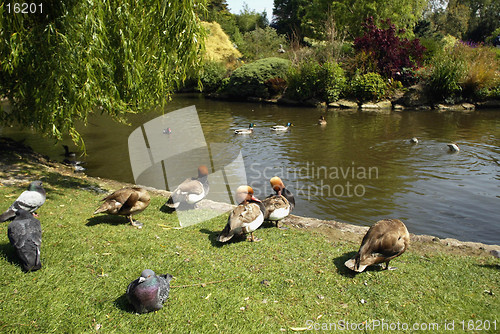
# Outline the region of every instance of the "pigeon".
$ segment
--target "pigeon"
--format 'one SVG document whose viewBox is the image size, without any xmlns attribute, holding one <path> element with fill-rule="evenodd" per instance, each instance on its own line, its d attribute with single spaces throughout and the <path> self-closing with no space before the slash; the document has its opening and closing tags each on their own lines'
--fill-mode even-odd
<svg viewBox="0 0 500 334">
<path fill-rule="evenodd" d="M 168 297 L 170 289 L 170 282 L 173 276 L 169 274 L 163 275 L 156 275 L 154 271 L 150 269 L 144 269 L 142 272 L 140 277 L 129 284 L 126 294 L 129 301 L 134 307 L 137 313 L 145 313 L 158 310 L 162 308 L 164 303 Z"/>
<path fill-rule="evenodd" d="M 23 209 L 32 213 L 34 213 L 37 209 L 43 205 L 46 199 L 46 193 L 43 187 L 41 181 L 34 181 L 29 184 L 28 190 L 24 191 L 4 213 L 0 215 L 0 222 L 4 222 L 11 219 L 15 217 L 15 212 L 20 209 Z"/>
<path fill-rule="evenodd" d="M 41 222 L 33 216 L 30 212 L 21 208 L 16 211 L 14 220 L 8 225 L 8 237 L 10 242 L 15 249 L 17 255 L 21 262 L 22 267 L 24 271 L 35 271 L 41 269 L 40 253 L 40 249 L 42 238 Z"/>
<path fill-rule="evenodd" d="M 397 219 L 385 219 L 377 222 L 368 230 L 363 239 L 358 252 L 354 258 L 345 262 L 345 266 L 354 271 L 361 272 L 368 266 L 385 262 L 386 266 L 385 269 L 395 270 L 389 266 L 389 261 L 404 253 L 408 246 L 410 241 L 410 237 L 407 229 L 404 223 Z"/>
<path fill-rule="evenodd" d="M 118 190 L 102 199 L 103 203 L 93 214 L 104 213 L 115 215 L 123 215 L 127 217 L 133 226 L 141 228 L 142 224 L 132 219 L 132 216 L 145 210 L 150 205 L 150 195 L 145 189 L 138 187 L 126 187 Z"/>
</svg>

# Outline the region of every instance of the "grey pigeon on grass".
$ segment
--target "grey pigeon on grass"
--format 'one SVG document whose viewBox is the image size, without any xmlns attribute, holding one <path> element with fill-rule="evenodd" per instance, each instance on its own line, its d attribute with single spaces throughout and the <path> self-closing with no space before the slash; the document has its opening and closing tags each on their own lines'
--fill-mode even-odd
<svg viewBox="0 0 500 334">
<path fill-rule="evenodd" d="M 24 191 L 4 213 L 0 215 L 0 222 L 4 222 L 13 218 L 16 216 L 16 210 L 23 209 L 32 213 L 36 211 L 40 207 L 43 205 L 46 199 L 46 193 L 43 187 L 41 181 L 34 181 L 29 184 L 28 190 Z"/>
<path fill-rule="evenodd" d="M 34 217 L 31 213 L 23 209 L 18 209 L 15 214 L 16 216 L 12 222 L 8 225 L 8 237 L 10 242 L 15 249 L 17 255 L 21 262 L 23 270 L 28 271 L 35 271 L 41 269 L 40 253 L 40 249 L 42 238 L 42 230 L 40 221 Z"/>
<path fill-rule="evenodd" d="M 129 301 L 134 307 L 137 313 L 145 313 L 158 310 L 162 308 L 164 303 L 168 297 L 170 288 L 170 282 L 172 278 L 171 274 L 161 275 L 156 275 L 154 271 L 150 269 L 147 269 L 142 272 L 140 277 L 129 284 L 126 294 Z"/>
</svg>

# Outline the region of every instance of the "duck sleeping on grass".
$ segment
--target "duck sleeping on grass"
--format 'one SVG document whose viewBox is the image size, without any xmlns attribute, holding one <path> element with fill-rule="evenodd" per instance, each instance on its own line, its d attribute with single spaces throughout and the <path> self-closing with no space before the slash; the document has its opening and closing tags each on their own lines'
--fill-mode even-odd
<svg viewBox="0 0 500 334">
<path fill-rule="evenodd" d="M 354 271 L 361 272 L 368 266 L 385 262 L 386 266 L 385 269 L 393 270 L 397 268 L 389 268 L 389 261 L 402 254 L 406 251 L 410 241 L 410 237 L 407 229 L 405 225 L 402 221 L 395 219 L 385 219 L 377 222 L 368 230 L 363 239 L 358 252 L 354 258 L 345 262 L 345 266 Z"/>
<path fill-rule="evenodd" d="M 247 134 L 251 134 L 253 133 L 253 129 L 255 125 L 254 123 L 250 123 L 248 128 L 238 129 L 234 130 L 234 133 L 237 134 L 242 135 Z"/>
<path fill-rule="evenodd" d="M 102 199 L 103 203 L 93 214 L 104 213 L 112 215 L 123 215 L 127 217 L 133 226 L 141 228 L 143 225 L 137 221 L 133 220 L 132 216 L 145 210 L 150 205 L 150 194 L 143 188 L 134 186 L 120 189 Z"/>
<path fill-rule="evenodd" d="M 264 220 L 264 213 L 265 209 L 261 201 L 253 196 L 254 192 L 250 186 L 245 185 L 237 188 L 236 195 L 236 200 L 241 203 L 231 212 L 228 218 L 228 221 L 224 229 L 217 238 L 217 241 L 223 243 L 228 241 L 236 235 L 251 234 L 250 241 L 261 241 L 253 236 L 253 232 L 260 227 Z"/>
</svg>

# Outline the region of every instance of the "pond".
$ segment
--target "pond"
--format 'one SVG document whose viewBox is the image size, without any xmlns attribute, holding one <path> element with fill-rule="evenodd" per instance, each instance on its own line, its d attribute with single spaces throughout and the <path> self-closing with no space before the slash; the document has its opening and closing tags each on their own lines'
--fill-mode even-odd
<svg viewBox="0 0 500 334">
<path fill-rule="evenodd" d="M 257 196 L 263 198 L 270 193 L 269 178 L 277 174 L 296 197 L 295 214 L 368 226 L 382 218 L 397 218 L 403 220 L 411 233 L 448 237 L 491 244 L 500 244 L 500 109 L 469 112 L 406 111 L 401 112 L 379 113 L 356 111 L 339 111 L 210 100 L 197 95 L 177 95 L 166 109 L 166 113 L 192 105 L 196 106 L 206 142 L 229 144 L 241 150 L 248 182 L 254 189 Z M 135 128 L 163 114 L 157 111 L 130 116 L 130 126 L 117 124 L 107 117 L 93 116 L 85 128 L 80 128 L 87 146 L 86 166 L 88 175 L 97 176 L 134 183 L 128 152 L 128 137 Z M 57 160 L 63 160 L 61 144 L 15 128 L 4 128 L 0 134 L 18 140 L 22 139 L 35 150 Z M 234 135 L 234 129 L 247 127 L 252 122 L 256 124 L 253 135 Z M 294 123 L 287 132 L 279 133 L 270 130 L 271 125 Z M 461 151 L 450 154 L 447 144 L 451 142 L 457 143 Z M 316 125 L 320 114 L 327 119 L 327 126 Z M 409 143 L 412 136 L 420 139 L 418 144 Z"/>
</svg>

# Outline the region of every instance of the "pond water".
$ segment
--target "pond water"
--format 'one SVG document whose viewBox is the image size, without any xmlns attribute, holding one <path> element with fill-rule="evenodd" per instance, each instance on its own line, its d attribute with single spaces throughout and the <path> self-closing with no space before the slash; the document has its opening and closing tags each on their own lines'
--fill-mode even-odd
<svg viewBox="0 0 500 334">
<path fill-rule="evenodd" d="M 262 198 L 270 193 L 269 178 L 278 174 L 296 197 L 295 214 L 368 226 L 382 218 L 398 218 L 405 222 L 410 232 L 500 245 L 500 109 L 468 112 L 407 111 L 382 114 L 357 111 L 328 111 L 312 108 L 294 108 L 272 105 L 207 100 L 197 95 L 177 95 L 166 109 L 166 113 L 192 105 L 196 106 L 205 138 L 208 143 L 228 143 L 242 150 L 248 182 L 255 190 L 255 194 Z M 134 183 L 128 152 L 128 137 L 133 130 L 163 113 L 156 111 L 130 117 L 130 126 L 117 124 L 107 117 L 95 116 L 90 119 L 88 126 L 80 129 L 85 139 L 88 156 L 84 157 L 88 175 L 97 176 Z M 0 129 L 0 134 L 19 140 L 23 139 L 37 151 L 59 160 L 63 160 L 61 144 L 15 128 Z M 238 136 L 233 133 L 234 129 L 247 127 L 250 122 L 256 123 L 253 135 Z M 270 132 L 271 125 L 294 123 L 287 133 Z M 450 153 L 446 144 L 451 142 L 457 143 L 461 150 L 457 153 Z M 323 114 L 329 123 L 325 126 L 317 126 L 317 119 Z M 415 136 L 419 139 L 419 144 L 410 144 L 409 139 Z M 70 140 L 64 141 L 75 149 Z"/>
</svg>

